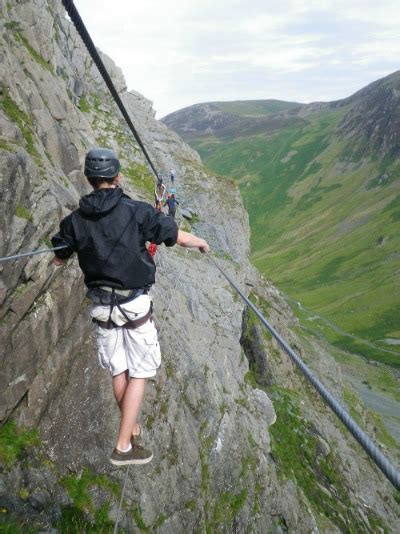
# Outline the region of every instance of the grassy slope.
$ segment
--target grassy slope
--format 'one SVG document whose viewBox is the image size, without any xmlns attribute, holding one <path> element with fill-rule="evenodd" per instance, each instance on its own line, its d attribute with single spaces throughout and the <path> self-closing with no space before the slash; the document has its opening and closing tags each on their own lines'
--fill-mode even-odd
<svg viewBox="0 0 400 534">
<path fill-rule="evenodd" d="M 306 119 L 308 124 L 295 124 L 268 136 L 264 134 L 221 141 L 211 136 L 191 142 L 209 167 L 220 174 L 233 176 L 238 179 L 251 221 L 253 261 L 257 267 L 292 297 L 300 301 L 304 306 L 329 319 L 334 325 L 326 325 L 323 320 L 315 320 L 313 327 L 322 331 L 331 342 L 360 353 L 369 358 L 400 366 L 400 348 L 386 345 L 381 340 L 385 338 L 400 338 L 400 295 L 398 277 L 400 235 L 399 231 L 400 215 L 399 187 L 400 162 L 374 160 L 350 162 L 345 141 L 335 136 L 334 129 L 348 109 L 343 108 L 338 111 L 327 111 L 310 114 Z M 378 184 L 378 179 L 388 167 L 393 177 L 383 185 Z"/>
<path fill-rule="evenodd" d="M 298 107 L 298 103 L 275 100 L 257 100 L 241 101 L 215 102 L 224 112 L 240 116 L 254 117 L 261 116 L 265 116 Z"/>
</svg>

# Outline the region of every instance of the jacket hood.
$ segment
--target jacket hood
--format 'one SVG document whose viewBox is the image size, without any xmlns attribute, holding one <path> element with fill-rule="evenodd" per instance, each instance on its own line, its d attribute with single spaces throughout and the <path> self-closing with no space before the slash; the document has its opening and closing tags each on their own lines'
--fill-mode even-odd
<svg viewBox="0 0 400 534">
<path fill-rule="evenodd" d="M 122 188 L 116 188 L 98 189 L 82 197 L 79 203 L 80 208 L 85 215 L 92 216 L 96 216 L 107 213 L 113 209 L 118 203 L 123 194 Z"/>
</svg>

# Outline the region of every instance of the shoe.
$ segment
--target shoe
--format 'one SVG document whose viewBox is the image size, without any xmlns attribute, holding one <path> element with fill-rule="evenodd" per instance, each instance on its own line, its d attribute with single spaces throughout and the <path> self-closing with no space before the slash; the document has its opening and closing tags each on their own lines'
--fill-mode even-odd
<svg viewBox="0 0 400 534">
<path fill-rule="evenodd" d="M 145 449 L 141 446 L 133 442 L 130 450 L 126 452 L 122 452 L 115 448 L 111 455 L 110 462 L 114 465 L 120 466 L 133 464 L 136 465 L 145 464 L 151 461 L 153 457 L 152 452 Z"/>
</svg>

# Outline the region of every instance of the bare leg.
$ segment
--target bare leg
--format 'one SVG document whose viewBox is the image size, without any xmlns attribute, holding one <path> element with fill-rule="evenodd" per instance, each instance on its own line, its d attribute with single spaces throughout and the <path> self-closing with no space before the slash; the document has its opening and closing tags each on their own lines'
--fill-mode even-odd
<svg viewBox="0 0 400 534">
<path fill-rule="evenodd" d="M 120 402 L 121 416 L 121 420 L 117 446 L 118 451 L 128 448 L 143 399 L 146 382 L 146 378 L 130 378 L 127 386 Z M 113 383 L 115 378 L 119 377 L 113 377 Z M 120 382 L 117 380 L 118 386 Z"/>
<path fill-rule="evenodd" d="M 125 371 L 125 372 L 118 375 L 114 376 L 112 380 L 113 386 L 114 395 L 119 408 L 122 414 L 122 401 L 123 399 L 130 380 L 128 370 Z M 138 436 L 140 433 L 140 428 L 139 423 L 135 422 L 132 433 L 133 436 Z"/>
<path fill-rule="evenodd" d="M 122 400 L 129 382 L 129 375 L 127 370 L 120 374 L 113 377 L 112 380 L 114 395 L 118 405 L 121 411 L 121 406 Z"/>
</svg>

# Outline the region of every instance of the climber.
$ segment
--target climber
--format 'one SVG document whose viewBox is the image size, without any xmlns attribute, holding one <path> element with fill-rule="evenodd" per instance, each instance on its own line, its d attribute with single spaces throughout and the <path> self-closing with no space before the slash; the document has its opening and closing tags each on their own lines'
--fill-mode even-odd
<svg viewBox="0 0 400 534">
<path fill-rule="evenodd" d="M 165 195 L 166 191 L 166 187 L 162 181 L 163 180 L 159 181 L 155 190 L 155 208 L 161 212 L 163 211 L 163 202 Z"/>
<path fill-rule="evenodd" d="M 53 246 L 66 245 L 64 249 L 56 251 L 52 264 L 60 266 L 75 252 L 84 275 L 88 298 L 92 301 L 91 316 L 96 328 L 99 363 L 111 373 L 114 395 L 121 412 L 121 418 L 117 442 L 110 459 L 113 465 L 144 464 L 152 460 L 153 454 L 137 443 L 141 430 L 137 421 L 145 390 L 146 379 L 155 376 L 161 359 L 157 333 L 152 317 L 152 302 L 149 291 L 155 280 L 155 264 L 145 245 L 148 240 L 158 245 L 164 242 L 167 247 L 175 245 L 198 248 L 202 252 L 208 251 L 209 247 L 206 241 L 192 234 L 179 230 L 174 220 L 154 209 L 150 204 L 134 200 L 125 194 L 120 186 L 120 163 L 113 151 L 105 148 L 95 148 L 88 152 L 85 159 L 85 174 L 94 191 L 80 198 L 79 207 L 60 222 L 60 230 L 52 239 Z"/>
<path fill-rule="evenodd" d="M 170 179 L 172 184 L 174 183 L 176 178 L 176 174 L 175 170 L 171 169 L 170 172 Z"/>
<path fill-rule="evenodd" d="M 172 194 L 172 195 L 168 197 L 166 201 L 166 205 L 168 206 L 168 215 L 173 218 L 175 217 L 176 209 L 176 205 L 179 205 L 179 203 L 176 199 L 175 194 Z"/>
</svg>

